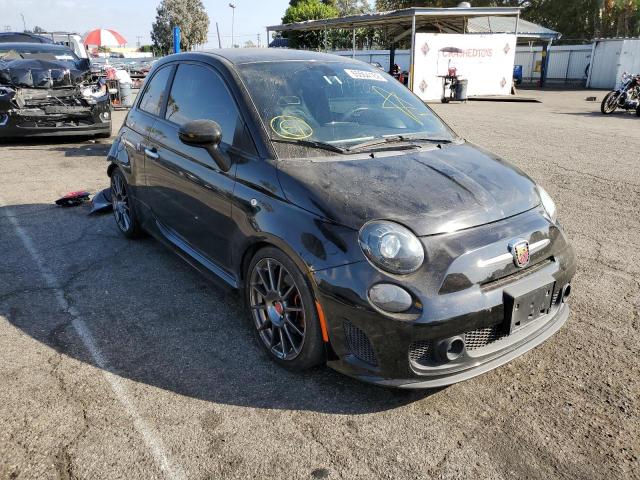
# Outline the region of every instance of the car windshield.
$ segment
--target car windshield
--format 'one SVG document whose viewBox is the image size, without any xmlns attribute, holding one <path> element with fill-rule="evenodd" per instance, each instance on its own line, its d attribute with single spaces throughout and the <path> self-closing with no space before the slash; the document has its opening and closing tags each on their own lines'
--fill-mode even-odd
<svg viewBox="0 0 640 480">
<path fill-rule="evenodd" d="M 45 45 L 41 46 L 37 44 L 29 44 L 28 46 L 12 47 L 4 46 L 0 43 L 0 59 L 3 60 L 28 59 L 52 61 L 64 61 L 75 62 L 79 60 L 79 57 L 72 51 L 66 48 L 53 49 Z"/>
<path fill-rule="evenodd" d="M 304 140 L 307 145 L 316 142 L 347 148 L 373 140 L 396 139 L 451 141 L 456 138 L 454 133 L 418 98 L 399 82 L 379 69 L 363 63 L 341 62 L 290 61 L 275 63 L 267 62 L 238 65 L 238 70 L 266 126 L 274 140 L 295 142 Z"/>
</svg>

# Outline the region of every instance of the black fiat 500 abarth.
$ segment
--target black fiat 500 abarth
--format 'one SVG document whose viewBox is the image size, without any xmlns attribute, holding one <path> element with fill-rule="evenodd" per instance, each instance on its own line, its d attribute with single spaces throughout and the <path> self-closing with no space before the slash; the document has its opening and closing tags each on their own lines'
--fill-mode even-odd
<svg viewBox="0 0 640 480">
<path fill-rule="evenodd" d="M 382 385 L 410 388 L 438 387 L 467 379 L 502 365 L 546 340 L 564 324 L 570 312 L 566 303 L 576 263 L 574 253 L 556 219 L 556 208 L 550 196 L 520 170 L 490 153 L 459 138 L 427 106 L 396 80 L 369 64 L 326 54 L 274 49 L 240 49 L 172 55 L 157 61 L 109 153 L 113 206 L 118 229 L 129 238 L 146 231 L 169 246 L 192 265 L 232 288 L 241 290 L 259 341 L 276 363 L 297 370 L 324 363 L 345 374 Z"/>
</svg>

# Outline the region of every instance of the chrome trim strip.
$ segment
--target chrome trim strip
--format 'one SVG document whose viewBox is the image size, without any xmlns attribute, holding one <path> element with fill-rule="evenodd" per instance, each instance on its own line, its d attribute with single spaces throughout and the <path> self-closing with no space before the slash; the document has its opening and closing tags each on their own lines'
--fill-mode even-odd
<svg viewBox="0 0 640 480">
<path fill-rule="evenodd" d="M 491 265 L 499 263 L 506 263 L 512 261 L 513 257 L 512 253 L 507 253 L 485 260 L 479 260 L 477 265 L 481 268 Z"/>
<path fill-rule="evenodd" d="M 484 260 L 478 260 L 477 266 L 481 268 L 500 263 L 507 263 L 513 260 L 513 255 L 510 253 L 506 253 L 501 255 Z M 530 255 L 544 248 L 550 244 L 550 239 L 544 239 L 529 245 L 529 249 Z"/>
<path fill-rule="evenodd" d="M 548 245 L 550 244 L 550 239 L 544 239 L 542 240 L 529 245 L 529 250 L 530 254 L 534 253 L 544 248 Z"/>
</svg>

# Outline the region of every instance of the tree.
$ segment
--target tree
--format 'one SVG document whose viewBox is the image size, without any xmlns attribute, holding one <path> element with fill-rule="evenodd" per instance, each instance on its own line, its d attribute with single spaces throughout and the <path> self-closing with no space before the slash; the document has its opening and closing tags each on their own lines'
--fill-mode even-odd
<svg viewBox="0 0 640 480">
<path fill-rule="evenodd" d="M 376 0 L 376 10 L 383 11 L 414 7 L 448 8 L 455 7 L 459 4 L 461 0 Z M 496 6 L 502 7 L 515 6 L 524 6 L 536 0 L 474 0 L 471 2 L 473 7 Z M 564 0 L 560 0 L 562 3 Z"/>
<path fill-rule="evenodd" d="M 290 0 L 290 5 L 283 19 L 283 23 L 324 18 L 340 17 L 370 13 L 374 11 L 368 0 Z M 289 38 L 289 45 L 294 48 L 303 48 L 322 49 L 326 43 L 327 47 L 331 49 L 343 49 L 352 47 L 352 30 L 336 30 L 332 29 L 325 32 L 316 31 L 303 34 L 299 32 L 283 33 L 282 36 Z M 361 48 L 372 45 L 375 34 L 374 29 L 356 29 L 356 45 Z M 293 18 L 300 18 L 294 21 Z"/>
<path fill-rule="evenodd" d="M 46 30 L 39 26 L 35 26 L 33 30 L 33 33 L 39 34 L 37 33 L 42 33 L 46 32 Z"/>
<path fill-rule="evenodd" d="M 598 0 L 598 11 L 596 25 L 595 24 L 596 35 L 601 36 L 635 36 L 640 34 L 640 0 Z"/>
<path fill-rule="evenodd" d="M 562 33 L 565 41 L 591 40 L 595 37 L 622 36 L 635 36 L 640 34 L 640 0 L 473 0 L 473 6 L 516 6 L 523 7 L 522 18 L 542 25 Z M 455 7 L 459 0 L 376 0 L 376 7 L 379 11 L 413 7 Z"/>
<path fill-rule="evenodd" d="M 367 13 L 371 13 L 373 10 L 368 1 L 369 0 L 329 0 L 325 3 L 337 9 L 340 17 L 348 16 L 353 15 L 358 15 Z"/>
<path fill-rule="evenodd" d="M 288 7 L 282 20 L 283 23 L 291 23 L 303 21 L 337 17 L 339 12 L 335 7 L 322 2 L 319 0 L 292 0 L 290 6 Z M 289 38 L 289 46 L 293 48 L 297 48 L 320 49 L 324 42 L 324 32 L 320 31 L 312 31 L 310 32 L 286 32 L 286 37 Z"/>
<path fill-rule="evenodd" d="M 190 50 L 196 45 L 206 43 L 209 24 L 209 19 L 201 0 L 162 0 L 157 8 L 156 19 L 152 26 L 151 36 L 155 48 L 164 54 L 168 54 L 172 50 L 173 44 L 173 27 L 178 26 L 181 30 L 180 49 L 186 51 Z"/>
</svg>

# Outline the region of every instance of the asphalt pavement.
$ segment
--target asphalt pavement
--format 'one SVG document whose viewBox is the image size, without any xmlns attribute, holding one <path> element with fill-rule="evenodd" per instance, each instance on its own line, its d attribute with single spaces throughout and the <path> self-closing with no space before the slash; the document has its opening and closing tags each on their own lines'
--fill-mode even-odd
<svg viewBox="0 0 640 480">
<path fill-rule="evenodd" d="M 52 202 L 66 192 L 83 189 L 96 192 L 108 186 L 106 155 L 109 141 L 64 140 L 0 143 L 0 479 L 183 479 L 289 478 L 334 479 L 626 479 L 639 478 L 640 443 L 640 263 L 638 259 L 640 227 L 640 119 L 628 113 L 601 116 L 598 103 L 584 101 L 593 91 L 525 92 L 543 103 L 472 102 L 433 107 L 462 136 L 514 162 L 548 190 L 558 205 L 559 217 L 577 251 L 579 265 L 570 302 L 573 310 L 566 326 L 542 345 L 500 369 L 438 391 L 407 392 L 368 386 L 321 367 L 298 375 L 279 368 L 262 353 L 238 297 L 215 286 L 151 238 L 129 241 L 118 234 L 112 216 L 88 216 L 88 207 L 59 208 Z M 116 124 L 125 114 L 115 112 Z"/>
</svg>

